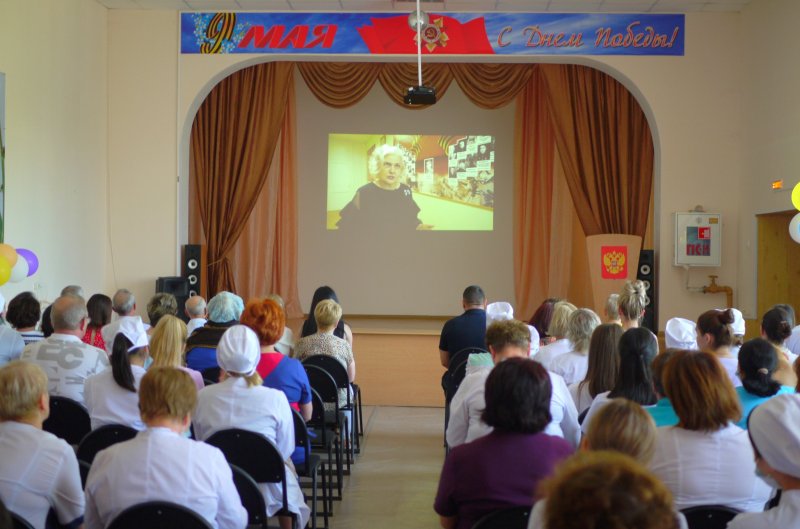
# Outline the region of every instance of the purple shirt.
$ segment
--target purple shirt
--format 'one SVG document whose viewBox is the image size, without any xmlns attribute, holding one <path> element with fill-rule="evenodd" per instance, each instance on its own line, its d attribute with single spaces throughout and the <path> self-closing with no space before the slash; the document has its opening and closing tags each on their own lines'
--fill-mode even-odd
<svg viewBox="0 0 800 529">
<path fill-rule="evenodd" d="M 572 454 L 572 448 L 564 439 L 542 433 L 534 434 L 510 433 L 495 430 L 490 434 L 455 448 L 450 452 L 445 461 L 434 506 L 435 511 L 442 516 L 458 516 L 456 529 L 470 529 L 481 517 L 495 510 L 517 506 L 530 506 L 534 504 L 536 488 L 541 480 L 551 475 L 556 465 Z"/>
</svg>

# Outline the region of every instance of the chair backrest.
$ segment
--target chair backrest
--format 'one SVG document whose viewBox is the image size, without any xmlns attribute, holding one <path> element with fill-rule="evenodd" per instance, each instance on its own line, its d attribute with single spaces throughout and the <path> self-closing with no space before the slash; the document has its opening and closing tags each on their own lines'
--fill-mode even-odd
<svg viewBox="0 0 800 529">
<path fill-rule="evenodd" d="M 586 408 L 586 409 L 582 411 L 579 415 L 577 420 L 580 425 L 582 425 L 585 419 L 588 414 L 590 408 Z"/>
<path fill-rule="evenodd" d="M 721 505 L 706 505 L 704 506 L 697 506 L 684 509 L 680 512 L 685 516 L 689 529 L 725 529 L 729 521 L 742 511 Z"/>
<path fill-rule="evenodd" d="M 531 506 L 519 506 L 498 510 L 484 516 L 473 525 L 471 529 L 526 529 L 528 526 L 528 520 L 531 509 Z"/>
<path fill-rule="evenodd" d="M 187 347 L 185 355 L 187 367 L 202 372 L 207 369 L 220 367 L 219 366 L 216 359 L 216 347 L 212 347 L 199 345 L 195 346 Z"/>
<path fill-rule="evenodd" d="M 218 383 L 220 376 L 221 368 L 217 366 L 204 369 L 201 373 L 202 377 L 207 385 Z"/>
<path fill-rule="evenodd" d="M 311 450 L 311 445 L 307 427 L 305 422 L 300 413 L 295 410 L 292 410 L 295 439 L 295 446 L 304 450 L 304 461 L 308 461 Z"/>
<path fill-rule="evenodd" d="M 308 357 L 302 361 L 303 365 L 312 365 L 323 369 L 333 378 L 338 388 L 343 389 L 349 388 L 349 377 L 345 366 L 335 358 L 329 355 L 317 354 Z"/>
<path fill-rule="evenodd" d="M 246 471 L 235 465 L 230 465 L 233 475 L 233 480 L 240 498 L 242 504 L 248 514 L 248 525 L 253 525 L 266 526 L 267 519 L 266 504 L 264 496 L 259 489 L 258 485 L 255 481 Z"/>
<path fill-rule="evenodd" d="M 282 496 L 284 508 L 288 509 L 288 502 L 286 480 L 286 470 L 283 458 L 274 444 L 261 434 L 245 430 L 233 428 L 216 432 L 206 440 L 207 443 L 217 447 L 223 452 L 229 464 L 238 466 L 248 474 L 258 483 L 282 483 Z"/>
<path fill-rule="evenodd" d="M 103 426 L 94 430 L 89 433 L 80 441 L 77 452 L 77 458 L 91 465 L 97 453 L 102 450 L 120 442 L 129 440 L 135 437 L 139 433 L 135 429 L 125 425 L 117 424 L 113 424 Z"/>
<path fill-rule="evenodd" d="M 89 414 L 84 406 L 72 399 L 60 396 L 50 396 L 50 415 L 43 425 L 44 430 L 51 433 L 64 440 L 69 444 L 76 445 L 91 431 L 91 423 Z"/>
<path fill-rule="evenodd" d="M 313 390 L 317 391 L 323 402 L 327 404 L 335 404 L 338 414 L 338 387 L 332 376 L 325 370 L 317 366 L 304 364 L 304 368 L 308 376 L 310 385 Z"/>
<path fill-rule="evenodd" d="M 469 360 L 465 357 L 459 364 L 455 366 L 447 372 L 446 393 L 446 401 L 449 402 L 453 398 L 464 379 L 466 374 L 466 367 Z"/>
<path fill-rule="evenodd" d="M 172 529 L 176 528 L 187 529 L 211 529 L 212 527 L 205 519 L 195 512 L 181 505 L 168 502 L 154 501 L 135 505 L 124 510 L 111 522 L 107 529 L 139 529 L 143 528 L 154 529 Z"/>
<path fill-rule="evenodd" d="M 13 512 L 8 511 L 12 522 L 12 527 L 15 529 L 34 529 L 33 525 L 19 515 Z"/>
<path fill-rule="evenodd" d="M 91 465 L 87 462 L 79 459 L 78 461 L 79 467 L 79 471 L 83 488 L 85 489 L 86 482 L 88 477 L 88 475 L 91 469 Z"/>
</svg>

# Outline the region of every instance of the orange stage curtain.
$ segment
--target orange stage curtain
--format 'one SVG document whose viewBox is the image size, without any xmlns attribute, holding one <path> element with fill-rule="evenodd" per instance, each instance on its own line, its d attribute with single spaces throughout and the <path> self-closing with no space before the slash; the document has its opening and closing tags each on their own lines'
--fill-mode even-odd
<svg viewBox="0 0 800 529">
<path fill-rule="evenodd" d="M 356 104 L 369 93 L 383 68 L 383 63 L 340 63 L 318 62 L 298 62 L 296 65 L 306 84 L 318 100 L 328 106 L 335 108 L 345 108 Z"/>
<path fill-rule="evenodd" d="M 528 318 L 548 295 L 550 291 L 550 273 L 549 250 L 551 246 L 552 218 L 553 174 L 555 140 L 552 125 L 547 117 L 546 95 L 542 89 L 541 77 L 537 71 L 518 96 L 515 118 L 514 201 L 514 268 L 516 312 L 520 318 Z"/>
<path fill-rule="evenodd" d="M 285 300 L 287 318 L 300 318 L 303 314 L 300 304 L 297 281 L 297 206 L 295 94 L 292 82 L 287 99 L 286 113 L 277 148 L 264 185 L 246 225 L 231 252 L 233 272 L 239 295 L 245 299 L 260 298 L 272 293 L 278 294 Z"/>
<path fill-rule="evenodd" d="M 477 106 L 488 109 L 494 109 L 499 108 L 513 101 L 518 94 L 527 87 L 533 73 L 537 69 L 537 65 L 519 64 L 505 64 L 493 63 L 481 64 L 456 63 L 448 65 L 461 89 L 470 100 Z"/>
<path fill-rule="evenodd" d="M 648 123 L 640 106 L 631 93 L 611 76 L 589 67 L 574 65 L 546 65 L 542 70 L 546 85 L 550 114 L 555 127 L 556 144 L 579 219 L 586 235 L 605 233 L 620 233 L 645 236 L 652 185 L 654 150 Z"/>
<path fill-rule="evenodd" d="M 282 127 L 289 93 L 292 88 L 292 62 L 273 62 L 258 65 L 238 71 L 223 80 L 213 89 L 199 109 L 192 127 L 190 142 L 190 178 L 194 180 L 197 207 L 208 249 L 208 286 L 210 295 L 225 290 L 237 291 L 230 259 L 230 254 L 245 226 L 266 180 Z"/>
</svg>

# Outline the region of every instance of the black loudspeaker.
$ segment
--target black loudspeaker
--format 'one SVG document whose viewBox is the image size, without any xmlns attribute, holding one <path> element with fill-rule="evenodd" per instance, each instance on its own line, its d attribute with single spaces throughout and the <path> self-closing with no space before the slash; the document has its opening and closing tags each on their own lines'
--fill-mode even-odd
<svg viewBox="0 0 800 529">
<path fill-rule="evenodd" d="M 189 321 L 185 313 L 185 304 L 189 297 L 190 288 L 189 287 L 189 281 L 184 277 L 168 276 L 170 277 L 159 277 L 156 281 L 156 293 L 168 293 L 174 295 L 177 301 L 177 316 L 185 321 Z"/>
<path fill-rule="evenodd" d="M 182 276 L 187 279 L 189 287 L 189 296 L 195 295 L 199 295 L 206 298 L 206 287 L 207 283 L 205 270 L 206 264 L 206 248 L 204 245 L 190 244 L 183 246 L 182 259 Z"/>
<path fill-rule="evenodd" d="M 640 255 L 637 273 L 637 279 L 644 283 L 646 290 L 646 304 L 645 313 L 642 322 L 642 326 L 657 334 L 658 330 L 656 292 L 656 285 L 655 262 L 654 250 L 641 250 Z"/>
</svg>

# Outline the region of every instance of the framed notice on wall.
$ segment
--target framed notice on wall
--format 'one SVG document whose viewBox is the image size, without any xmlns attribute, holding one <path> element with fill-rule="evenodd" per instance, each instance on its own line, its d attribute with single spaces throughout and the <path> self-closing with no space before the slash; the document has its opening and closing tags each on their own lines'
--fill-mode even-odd
<svg viewBox="0 0 800 529">
<path fill-rule="evenodd" d="M 674 265 L 679 266 L 721 267 L 721 215 L 698 212 L 689 212 L 687 213 L 675 213 L 675 254 Z"/>
</svg>

